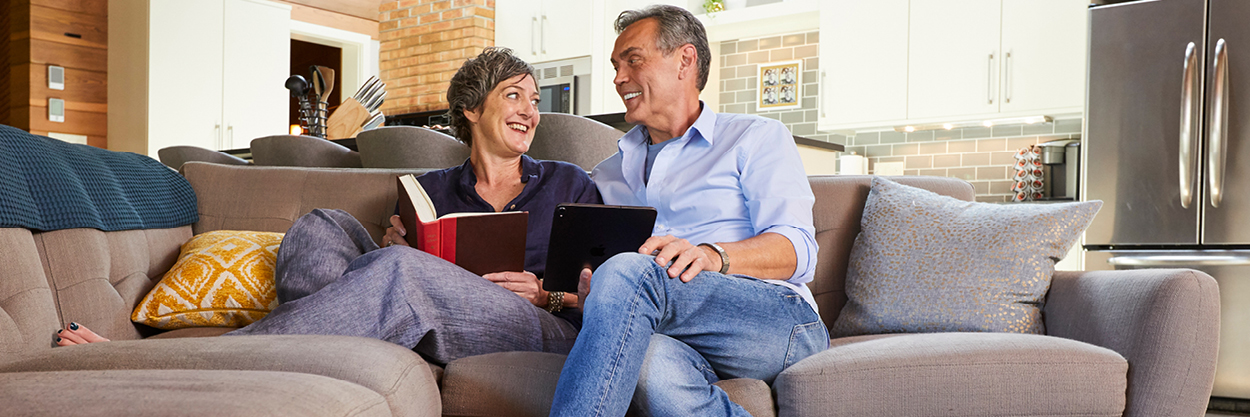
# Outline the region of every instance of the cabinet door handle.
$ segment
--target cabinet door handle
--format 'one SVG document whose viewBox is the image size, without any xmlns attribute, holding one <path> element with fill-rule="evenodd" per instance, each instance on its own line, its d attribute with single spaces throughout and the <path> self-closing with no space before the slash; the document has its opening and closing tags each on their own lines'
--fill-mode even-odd
<svg viewBox="0 0 1250 417">
<path fill-rule="evenodd" d="M 215 124 L 214 133 L 214 139 L 215 143 L 214 144 L 217 148 L 217 150 L 222 150 L 222 133 L 221 128 L 222 126 L 220 122 Z"/>
<path fill-rule="evenodd" d="M 820 99 L 821 109 L 821 117 L 827 117 L 827 103 L 828 97 L 826 93 L 826 85 L 827 73 L 824 69 L 821 72 L 821 78 L 820 89 L 821 95 Z"/>
<path fill-rule="evenodd" d="M 538 48 L 536 44 L 538 37 L 534 36 L 534 33 L 537 32 L 541 34 L 541 30 L 539 26 L 538 17 L 536 16 L 532 16 L 531 29 L 531 54 L 536 56 L 538 53 Z"/>
<path fill-rule="evenodd" d="M 1005 83 L 1005 99 L 1004 103 L 1010 103 L 1011 101 L 1013 91 L 1012 76 L 1013 71 L 1012 62 L 1012 52 L 1006 52 L 1004 60 L 1005 68 L 1004 73 Z"/>
<path fill-rule="evenodd" d="M 1214 93 L 1212 115 L 1209 137 L 1210 146 L 1208 153 L 1210 200 L 1212 207 L 1218 207 L 1222 199 L 1222 191 L 1224 180 L 1228 134 L 1228 111 L 1229 99 L 1227 90 L 1229 81 L 1227 54 L 1227 45 L 1225 39 L 1219 39 L 1216 45 L 1214 63 L 1215 70 L 1214 79 Z"/>
<path fill-rule="evenodd" d="M 228 143 L 223 143 L 222 149 L 223 148 L 224 149 L 228 147 L 233 147 L 233 126 L 228 124 L 227 129 Z"/>
<path fill-rule="evenodd" d="M 1185 55 L 1182 90 L 1181 95 L 1181 114 L 1179 138 L 1179 187 L 1180 201 L 1182 208 L 1188 209 L 1192 203 L 1195 173 L 1194 166 L 1197 151 L 1196 147 L 1197 143 L 1194 139 L 1199 127 L 1198 102 L 1195 98 L 1200 80 L 1196 74 L 1198 65 L 1196 45 L 1191 41 L 1187 46 Z"/>
<path fill-rule="evenodd" d="M 992 105 L 994 103 L 993 96 L 993 89 L 994 73 L 993 69 L 994 65 L 994 54 L 990 53 L 988 56 L 987 67 L 987 103 Z"/>
<path fill-rule="evenodd" d="M 543 54 L 547 54 L 545 39 L 545 29 L 547 26 L 547 22 L 548 20 L 547 15 L 544 14 L 542 17 L 542 21 L 540 25 L 540 39 L 541 51 Z"/>
</svg>

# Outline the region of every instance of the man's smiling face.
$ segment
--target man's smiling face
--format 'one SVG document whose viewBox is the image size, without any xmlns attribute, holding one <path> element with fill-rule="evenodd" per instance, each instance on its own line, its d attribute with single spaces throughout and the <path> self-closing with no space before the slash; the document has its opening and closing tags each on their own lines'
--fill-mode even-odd
<svg viewBox="0 0 1250 417">
<path fill-rule="evenodd" d="M 667 105 L 681 99 L 683 85 L 679 82 L 681 55 L 675 52 L 666 57 L 658 46 L 658 21 L 652 17 L 631 24 L 617 37 L 610 61 L 617 72 L 613 82 L 626 107 L 626 122 L 651 126 L 648 122 L 664 117 L 664 110 Z"/>
</svg>

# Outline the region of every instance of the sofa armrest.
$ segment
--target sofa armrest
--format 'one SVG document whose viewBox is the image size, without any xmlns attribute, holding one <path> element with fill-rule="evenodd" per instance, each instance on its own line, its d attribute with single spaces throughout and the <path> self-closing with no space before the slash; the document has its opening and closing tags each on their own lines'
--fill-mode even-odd
<svg viewBox="0 0 1250 417">
<path fill-rule="evenodd" d="M 1218 349 L 1220 302 L 1217 283 L 1211 276 L 1195 270 L 1152 269 L 1136 270 L 1080 272 L 1056 272 L 1044 308 L 1046 330 L 1049 335 L 1072 339 L 1108 348 L 1122 355 L 1129 363 L 1126 416 L 1185 416 L 1202 415 L 1205 411 L 1213 384 Z"/>
<path fill-rule="evenodd" d="M 377 392 L 386 400 L 394 416 L 435 416 L 441 415 L 441 401 L 437 385 L 427 364 L 419 355 L 400 346 L 374 339 L 340 336 L 306 335 L 267 335 L 115 341 L 53 348 L 26 357 L 6 358 L 0 362 L 0 374 L 11 372 L 110 370 L 220 370 L 289 372 L 317 375 L 354 383 Z"/>
</svg>

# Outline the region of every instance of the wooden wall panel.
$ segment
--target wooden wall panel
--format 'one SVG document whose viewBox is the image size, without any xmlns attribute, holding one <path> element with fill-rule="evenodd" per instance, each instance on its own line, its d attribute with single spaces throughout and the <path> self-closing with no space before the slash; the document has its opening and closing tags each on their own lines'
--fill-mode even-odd
<svg viewBox="0 0 1250 417">
<path fill-rule="evenodd" d="M 31 90 L 29 106 L 46 106 L 48 97 L 65 99 L 67 110 L 89 111 L 103 113 L 107 112 L 107 76 L 106 72 L 91 71 L 69 68 L 65 69 L 65 90 L 51 90 L 47 88 L 47 65 L 39 64 L 27 64 Z M 14 72 L 23 72 L 19 70 Z"/>
<path fill-rule="evenodd" d="M 72 12 L 40 6 L 31 6 L 31 19 L 25 29 L 15 25 L 16 30 L 21 31 L 30 30 L 30 38 L 66 44 L 92 47 L 102 49 L 107 49 L 107 17 Z"/>
<path fill-rule="evenodd" d="M 52 8 L 76 13 L 87 14 L 97 16 L 107 16 L 108 5 L 106 0 L 20 0 L 28 4 Z M 122 0 L 126 2 L 131 0 Z"/>
<path fill-rule="evenodd" d="M 30 62 L 38 64 L 58 65 L 68 68 L 74 68 L 88 70 L 107 71 L 107 50 L 48 41 L 33 38 L 26 47 L 29 51 Z M 19 44 L 14 46 L 15 50 L 23 47 Z"/>
<path fill-rule="evenodd" d="M 101 137 L 107 136 L 107 117 L 105 113 L 66 110 L 65 122 L 52 122 L 47 119 L 47 107 L 33 107 L 15 108 L 13 112 L 15 116 L 29 120 L 29 131 L 49 131 Z"/>
<path fill-rule="evenodd" d="M 379 24 L 376 9 L 372 19 L 367 19 L 311 7 L 289 1 L 279 1 L 292 6 L 291 19 L 297 21 L 304 22 L 367 35 L 376 40 L 379 38 Z"/>
<path fill-rule="evenodd" d="M 10 109 L 14 89 L 10 82 L 10 48 L 11 36 L 9 19 L 10 9 L 15 8 L 15 2 L 7 2 L 0 6 L 0 124 L 12 125 L 14 123 L 10 119 Z"/>
<path fill-rule="evenodd" d="M 376 22 L 379 20 L 379 9 L 381 4 L 379 0 L 280 0 L 286 3 L 298 4 L 310 7 L 347 15 L 369 20 Z"/>
<path fill-rule="evenodd" d="M 9 97 L 2 101 L 14 126 L 39 134 L 58 132 L 88 136 L 88 144 L 100 147 L 107 147 L 107 0 L 10 0 L 9 10 L 8 77 Z M 47 74 L 49 64 L 65 67 L 66 81 L 64 90 L 48 89 Z M 66 100 L 65 122 L 48 121 L 47 108 L 49 97 Z"/>
</svg>

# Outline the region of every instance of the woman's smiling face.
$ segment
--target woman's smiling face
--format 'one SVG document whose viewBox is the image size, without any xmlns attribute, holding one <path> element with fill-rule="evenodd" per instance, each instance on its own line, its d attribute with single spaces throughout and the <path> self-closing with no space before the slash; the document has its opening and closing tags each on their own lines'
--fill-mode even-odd
<svg viewBox="0 0 1250 417">
<path fill-rule="evenodd" d="M 472 127 L 473 147 L 479 147 L 491 154 L 517 156 L 526 152 L 532 142 L 540 118 L 537 106 L 540 96 L 535 79 L 529 74 L 521 74 L 502 81 L 487 95 L 480 108 L 472 111 L 465 111 L 465 115 L 470 121 Z"/>
</svg>

